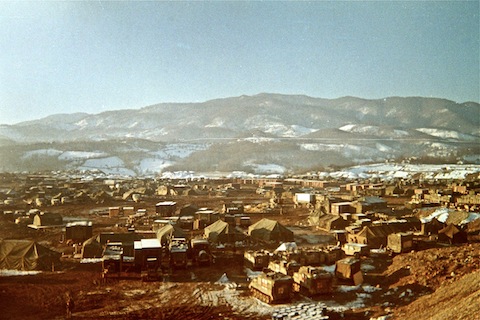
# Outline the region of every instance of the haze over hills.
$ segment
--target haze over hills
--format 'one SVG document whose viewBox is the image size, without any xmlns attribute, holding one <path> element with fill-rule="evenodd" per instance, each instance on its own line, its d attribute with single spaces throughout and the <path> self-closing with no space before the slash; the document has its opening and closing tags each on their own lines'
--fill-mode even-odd
<svg viewBox="0 0 480 320">
<path fill-rule="evenodd" d="M 427 161 L 478 161 L 480 154 L 480 105 L 474 102 L 458 103 L 444 99 L 415 97 L 393 97 L 375 100 L 347 97 L 335 99 L 322 99 L 299 95 L 263 94 L 212 100 L 201 103 L 165 103 L 134 110 L 109 111 L 97 114 L 82 113 L 54 115 L 42 119 L 11 125 L 0 125 L 0 171 L 77 169 L 84 170 L 99 169 L 107 173 L 130 174 L 150 174 L 165 170 L 223 171 L 270 172 L 284 172 L 303 171 L 331 165 L 337 166 L 415 157 Z"/>
</svg>

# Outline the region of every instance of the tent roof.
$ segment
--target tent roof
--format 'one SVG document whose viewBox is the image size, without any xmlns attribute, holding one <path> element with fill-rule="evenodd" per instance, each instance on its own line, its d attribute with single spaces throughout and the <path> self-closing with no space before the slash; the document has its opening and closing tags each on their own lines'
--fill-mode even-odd
<svg viewBox="0 0 480 320">
<path fill-rule="evenodd" d="M 0 240 L 0 269 L 29 270 L 50 269 L 52 262 L 59 261 L 60 253 L 51 250 L 31 240 Z"/>
<path fill-rule="evenodd" d="M 248 235 L 265 240 L 293 241 L 293 232 L 281 224 L 277 221 L 265 218 L 252 225 L 248 229 Z"/>
<path fill-rule="evenodd" d="M 278 221 L 272 220 L 265 218 L 262 219 L 249 227 L 249 233 L 251 230 L 266 229 L 270 231 L 274 230 L 276 227 L 280 225 L 282 227 L 283 227 Z"/>
<path fill-rule="evenodd" d="M 185 237 L 187 235 L 186 234 L 182 229 L 177 226 L 170 224 L 168 224 L 157 230 L 157 239 L 161 239 L 167 236 L 181 237 Z"/>
<path fill-rule="evenodd" d="M 218 220 L 208 226 L 204 229 L 206 234 L 211 232 L 215 232 L 218 233 L 223 232 L 226 228 L 228 233 L 229 229 L 228 231 L 229 224 L 228 223 L 221 220 Z"/>
</svg>

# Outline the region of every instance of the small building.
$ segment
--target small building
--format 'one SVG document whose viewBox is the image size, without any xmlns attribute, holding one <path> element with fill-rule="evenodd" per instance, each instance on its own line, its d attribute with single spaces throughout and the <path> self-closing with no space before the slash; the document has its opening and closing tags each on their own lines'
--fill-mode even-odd
<svg viewBox="0 0 480 320">
<path fill-rule="evenodd" d="M 395 253 L 404 253 L 412 250 L 413 246 L 413 233 L 394 233 L 389 235 L 388 234 L 387 243 L 387 247 Z"/>
<path fill-rule="evenodd" d="M 160 202 L 155 205 L 156 209 L 156 214 L 161 216 L 163 217 L 167 216 L 171 216 L 175 214 L 176 208 L 177 203 L 173 201 L 162 201 L 164 202 Z"/>
<path fill-rule="evenodd" d="M 351 202 L 334 202 L 336 203 L 331 203 L 331 214 L 335 215 L 339 215 L 345 213 L 354 213 L 356 212 L 356 208 L 355 208 L 353 203 Z"/>
<path fill-rule="evenodd" d="M 65 231 L 65 239 L 69 239 L 72 240 L 77 243 L 82 242 L 92 237 L 93 233 L 93 226 L 91 221 L 79 221 L 75 222 L 67 223 Z"/>
<path fill-rule="evenodd" d="M 109 217 L 116 217 L 120 215 L 120 207 L 109 207 Z"/>
</svg>

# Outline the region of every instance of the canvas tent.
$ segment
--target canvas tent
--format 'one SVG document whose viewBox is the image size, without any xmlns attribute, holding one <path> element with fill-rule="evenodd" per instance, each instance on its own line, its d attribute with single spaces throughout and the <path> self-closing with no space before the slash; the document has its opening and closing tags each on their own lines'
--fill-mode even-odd
<svg viewBox="0 0 480 320">
<path fill-rule="evenodd" d="M 0 269 L 19 270 L 25 271 L 36 270 L 51 270 L 53 264 L 58 262 L 60 257 L 60 253 L 51 250 L 31 240 L 0 240 Z"/>
<path fill-rule="evenodd" d="M 103 252 L 103 248 L 99 241 L 98 241 L 96 236 L 84 241 L 82 248 L 81 254 L 81 258 L 98 258 L 102 257 Z"/>
<path fill-rule="evenodd" d="M 277 221 L 264 218 L 256 223 L 252 225 L 248 229 L 248 234 L 253 238 L 265 241 L 286 242 L 291 242 L 294 240 L 294 236 L 293 232 L 281 224 Z"/>
<path fill-rule="evenodd" d="M 33 225 L 38 227 L 39 226 L 55 226 L 62 225 L 63 221 L 63 219 L 61 215 L 57 213 L 47 212 L 41 212 L 37 214 L 36 214 L 33 220 Z"/>
<path fill-rule="evenodd" d="M 221 220 L 217 220 L 217 221 L 208 226 L 204 230 L 204 237 L 210 241 L 208 242 L 220 243 L 224 243 L 238 241 L 242 238 L 242 234 L 236 231 L 234 227 L 230 226 L 228 223 Z"/>
<path fill-rule="evenodd" d="M 450 244 L 457 243 L 462 243 L 467 242 L 467 233 L 459 227 L 456 226 L 452 224 L 448 224 L 446 227 L 438 231 L 438 241 L 443 242 L 452 243 Z"/>
<path fill-rule="evenodd" d="M 167 243 L 170 238 L 185 238 L 186 236 L 185 232 L 180 228 L 174 225 L 168 224 L 158 230 L 156 234 L 161 243 L 163 244 Z"/>
</svg>

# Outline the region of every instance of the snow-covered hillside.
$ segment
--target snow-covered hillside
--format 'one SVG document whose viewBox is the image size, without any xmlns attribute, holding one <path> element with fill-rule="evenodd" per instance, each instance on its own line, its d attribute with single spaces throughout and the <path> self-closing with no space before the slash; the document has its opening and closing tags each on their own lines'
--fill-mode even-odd
<svg viewBox="0 0 480 320">
<path fill-rule="evenodd" d="M 0 171 L 25 171 L 97 168 L 104 171 L 140 174 L 169 170 L 224 171 L 277 172 L 299 172 L 318 167 L 341 166 L 415 158 L 438 162 L 479 162 L 480 158 L 480 105 L 475 103 L 459 104 L 444 99 L 413 97 L 404 98 L 396 97 L 375 100 L 347 97 L 336 99 L 323 99 L 297 95 L 265 94 L 219 99 L 198 103 L 160 104 L 139 109 L 111 111 L 95 114 L 54 115 L 43 119 L 11 125 L 0 125 Z"/>
</svg>

